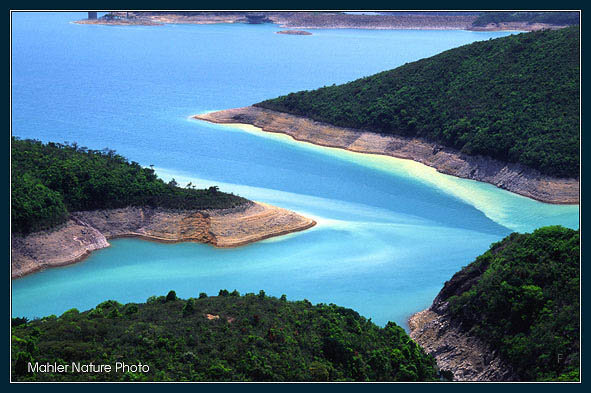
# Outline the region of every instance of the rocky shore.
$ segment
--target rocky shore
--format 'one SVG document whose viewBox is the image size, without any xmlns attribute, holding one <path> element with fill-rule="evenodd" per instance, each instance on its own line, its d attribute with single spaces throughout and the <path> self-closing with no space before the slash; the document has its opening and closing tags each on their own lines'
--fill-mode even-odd
<svg viewBox="0 0 591 393">
<path fill-rule="evenodd" d="M 529 31 L 550 30 L 554 30 L 564 28 L 569 26 L 565 25 L 557 25 L 542 23 L 513 22 L 501 22 L 499 23 L 491 23 L 484 26 L 472 26 L 467 30 L 478 31 Z"/>
<path fill-rule="evenodd" d="M 506 190 L 547 203 L 560 204 L 579 204 L 579 179 L 557 178 L 543 175 L 537 171 L 517 164 L 503 162 L 483 156 L 468 156 L 453 149 L 420 139 L 378 134 L 361 130 L 338 127 L 297 116 L 256 107 L 250 106 L 197 115 L 193 118 L 221 124 L 230 124 L 234 123 L 249 124 L 260 128 L 264 131 L 287 134 L 296 140 L 363 153 L 381 154 L 404 159 L 410 159 L 435 168 L 439 172 L 455 176 L 489 183 Z"/>
<path fill-rule="evenodd" d="M 302 12 L 290 12 L 288 13 L 274 13 L 269 15 L 269 19 L 283 27 L 306 29 L 373 29 L 377 30 L 396 29 L 454 30 L 468 29 L 477 16 L 473 14 L 467 14 L 461 15 L 453 14 L 431 13 L 426 12 L 422 13 L 388 14 L 356 14 L 334 13 Z"/>
<path fill-rule="evenodd" d="M 158 26 L 163 24 L 152 20 L 148 18 L 142 18 L 140 19 L 115 19 L 111 20 L 101 19 L 87 19 L 75 21 L 72 23 L 78 24 L 101 25 L 134 26 Z"/>
<path fill-rule="evenodd" d="M 123 24 L 146 25 L 155 25 L 168 23 L 179 24 L 253 23 L 273 23 L 285 28 L 314 29 L 339 29 L 343 28 L 366 29 L 414 29 L 449 30 L 468 29 L 477 16 L 475 13 L 458 14 L 454 13 L 448 14 L 442 13 L 414 12 L 395 14 L 348 14 L 340 12 L 308 12 L 304 11 L 294 12 L 261 11 L 257 12 L 154 12 L 145 11 L 141 12 L 112 12 L 114 18 L 110 19 L 101 18 L 96 20 L 82 20 L 74 23 L 87 24 L 108 24 L 119 25 Z"/>
<path fill-rule="evenodd" d="M 491 350 L 487 344 L 463 331 L 460 325 L 455 323 L 442 311 L 434 312 L 433 307 L 415 314 L 409 319 L 410 337 L 418 343 L 426 352 L 434 357 L 440 369 L 452 372 L 454 381 L 470 381 L 474 382 L 497 381 L 517 381 L 518 377 L 509 365 L 500 358 L 496 352 Z"/>
<path fill-rule="evenodd" d="M 491 24 L 482 27 L 471 25 L 479 16 L 474 12 L 461 13 L 455 12 L 450 13 L 440 12 L 404 12 L 380 14 L 350 14 L 339 12 L 282 12 L 272 11 L 250 12 L 213 12 L 156 12 L 145 11 L 141 12 L 112 12 L 113 18 L 109 19 L 101 18 L 93 20 L 81 20 L 73 23 L 81 24 L 122 25 L 200 24 L 273 23 L 283 28 L 302 29 L 361 29 L 384 30 L 459 30 L 492 31 L 512 30 L 519 31 L 531 31 L 545 29 L 559 29 L 567 26 L 540 23 L 514 22 Z"/>
<path fill-rule="evenodd" d="M 33 233 L 26 236 L 13 235 L 11 241 L 12 250 L 11 261 L 12 278 L 17 278 L 45 268 L 67 265 L 82 260 L 94 250 L 109 247 L 108 239 L 124 237 L 135 237 L 164 242 L 182 242 L 189 241 L 210 244 L 216 247 L 236 247 L 268 238 L 306 229 L 314 226 L 316 222 L 288 210 L 261 203 L 253 202 L 240 208 L 221 210 L 187 211 L 172 211 L 158 208 L 134 207 L 118 209 L 75 212 L 65 224 L 56 229 Z"/>
<path fill-rule="evenodd" d="M 511 367 L 493 350 L 487 344 L 464 329 L 461 322 L 454 319 L 448 311 L 449 304 L 448 299 L 453 296 L 458 296 L 471 288 L 473 284 L 479 280 L 484 270 L 467 270 L 463 269 L 455 274 L 451 279 L 447 281 L 428 309 L 417 313 L 410 317 L 408 324 L 411 332 L 410 336 L 428 353 L 434 357 L 440 369 L 451 372 L 455 381 L 519 381 L 518 377 Z"/>
</svg>

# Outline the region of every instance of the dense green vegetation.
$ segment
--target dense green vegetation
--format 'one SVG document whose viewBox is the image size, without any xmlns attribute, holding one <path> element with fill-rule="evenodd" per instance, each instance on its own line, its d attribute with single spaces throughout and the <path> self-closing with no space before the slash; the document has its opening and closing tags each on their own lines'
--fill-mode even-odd
<svg viewBox="0 0 591 393">
<path fill-rule="evenodd" d="M 486 341 L 510 363 L 523 381 L 579 380 L 579 298 L 580 294 L 579 269 L 579 231 L 554 226 L 541 228 L 530 234 L 512 234 L 498 243 L 455 276 L 452 281 L 457 280 L 459 276 L 472 277 L 472 283 L 463 293 L 444 295 L 441 300 L 448 300 L 451 315 L 473 334 Z"/>
<path fill-rule="evenodd" d="M 529 24 L 537 23 L 541 23 L 564 26 L 565 25 L 579 25 L 579 12 L 545 12 L 543 11 L 525 12 L 499 11 L 501 12 L 484 12 L 479 15 L 477 19 L 473 22 L 473 26 L 485 26 L 490 23 L 515 22 L 525 22 Z"/>
<path fill-rule="evenodd" d="M 203 293 L 196 298 L 181 301 L 172 290 L 167 296 L 152 297 L 144 304 L 120 304 L 111 300 L 83 313 L 73 309 L 58 317 L 52 316 L 28 322 L 25 318 L 13 318 L 12 337 L 12 380 L 23 381 L 99 380 L 160 381 L 415 381 L 433 380 L 437 377 L 434 360 L 409 338 L 402 328 L 390 322 L 382 329 L 352 310 L 333 305 L 312 305 L 308 300 L 293 302 L 266 296 L 264 292 L 242 296 L 222 289 L 217 297 L 208 297 Z M 147 373 L 122 372 L 98 373 L 28 373 L 27 362 L 70 364 L 74 362 L 115 365 L 117 361 L 133 364 L 148 364 L 150 369 Z"/>
<path fill-rule="evenodd" d="M 197 190 L 189 187 L 179 188 L 174 180 L 167 184 L 156 176 L 153 169 L 141 167 L 137 162 L 129 162 L 109 148 L 102 151 L 90 150 L 75 144 L 43 143 L 33 140 L 22 140 L 13 137 L 11 149 L 11 168 L 12 182 L 11 205 L 12 231 L 20 233 L 25 233 L 50 228 L 67 220 L 68 212 L 75 211 L 134 206 L 149 206 L 176 209 L 208 209 L 236 207 L 247 202 L 244 198 L 220 192 L 215 186 L 205 190 Z"/>
<path fill-rule="evenodd" d="M 342 85 L 295 93 L 256 104 L 261 107 L 303 116 L 335 125 L 411 137 L 419 137 L 458 149 L 467 154 L 488 156 L 505 161 L 519 163 L 550 175 L 579 178 L 579 27 L 572 27 L 559 30 L 526 33 L 470 44 L 387 71 Z"/>
</svg>

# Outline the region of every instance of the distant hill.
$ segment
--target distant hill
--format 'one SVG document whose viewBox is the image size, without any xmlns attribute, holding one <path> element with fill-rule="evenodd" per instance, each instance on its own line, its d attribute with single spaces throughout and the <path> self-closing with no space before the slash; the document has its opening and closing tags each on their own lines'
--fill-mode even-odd
<svg viewBox="0 0 591 393">
<path fill-rule="evenodd" d="M 172 290 L 167 296 L 153 297 L 143 304 L 122 304 L 112 301 L 102 303 L 92 310 L 82 312 L 72 309 L 58 317 L 52 316 L 28 322 L 20 317 L 12 320 L 12 374 L 15 381 L 391 381 L 431 381 L 436 379 L 435 362 L 402 329 L 392 322 L 381 328 L 352 310 L 334 305 L 313 305 L 306 300 L 294 302 L 267 296 L 263 292 L 241 296 L 236 292 L 222 290 L 217 297 L 200 296 L 186 300 L 177 299 Z M 130 365 L 145 364 L 150 367 L 148 372 L 72 373 L 27 373 L 27 362 L 69 364 L 73 362 L 116 365 L 117 360 Z"/>
<path fill-rule="evenodd" d="M 580 22 L 580 17 L 579 12 L 557 12 L 553 11 L 521 12 L 514 12 L 503 11 L 499 12 L 484 12 L 479 15 L 477 19 L 473 22 L 473 26 L 485 26 L 492 23 L 524 22 L 530 24 L 539 23 L 562 26 L 578 25 Z"/>
<path fill-rule="evenodd" d="M 579 178 L 579 59 L 580 55 L 579 27 L 571 27 L 558 30 L 526 33 L 470 44 L 387 71 L 342 85 L 295 93 L 254 104 L 260 107 L 302 116 L 339 126 L 412 137 L 418 137 L 460 150 L 469 155 L 482 155 L 508 162 L 519 163 L 548 175 L 560 177 Z"/>
</svg>

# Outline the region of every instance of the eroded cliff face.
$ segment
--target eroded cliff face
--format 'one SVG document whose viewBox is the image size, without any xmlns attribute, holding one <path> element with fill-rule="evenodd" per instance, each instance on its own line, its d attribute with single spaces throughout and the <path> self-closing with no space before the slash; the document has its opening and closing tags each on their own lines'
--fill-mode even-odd
<svg viewBox="0 0 591 393">
<path fill-rule="evenodd" d="M 409 320 L 410 335 L 426 352 L 434 357 L 440 369 L 452 372 L 455 381 L 519 381 L 517 376 L 509 365 L 501 359 L 495 351 L 491 350 L 489 346 L 476 337 L 470 335 L 462 329 L 461 325 L 456 323 L 444 313 L 440 314 L 428 309 L 413 315 Z"/>
<path fill-rule="evenodd" d="M 78 212 L 72 213 L 72 219 L 95 228 L 107 238 L 128 237 L 141 237 L 153 240 L 167 242 L 195 241 L 205 243 L 214 243 L 215 238 L 210 227 L 209 217 L 206 213 L 197 211 L 180 212 L 158 209 L 141 207 L 131 207 L 123 209 L 102 210 Z"/>
<path fill-rule="evenodd" d="M 97 230 L 83 223 L 70 219 L 61 227 L 55 230 L 39 232 L 25 237 L 13 235 L 11 239 L 11 274 L 12 278 L 20 277 L 39 270 L 49 266 L 61 266 L 73 263 L 84 259 L 91 251 L 103 248 L 109 245 L 105 236 Z"/>
<path fill-rule="evenodd" d="M 232 209 L 201 211 L 172 211 L 158 208 L 136 207 L 117 209 L 75 212 L 65 224 L 53 230 L 33 233 L 26 236 L 13 235 L 11 241 L 11 257 L 12 279 L 49 267 L 61 266 L 77 262 L 85 258 L 92 251 L 109 246 L 108 239 L 123 237 L 135 237 L 164 242 L 183 242 L 190 241 L 209 244 L 218 247 L 235 247 L 272 237 L 303 230 L 316 225 L 315 221 L 288 210 L 261 203 L 252 202 L 240 207 Z"/>
<path fill-rule="evenodd" d="M 387 155 L 394 157 L 413 160 L 435 168 L 437 171 L 454 176 L 486 182 L 515 193 L 547 203 L 566 204 L 579 204 L 579 180 L 558 178 L 543 175 L 537 171 L 517 164 L 507 163 L 483 156 L 469 156 L 449 148 L 415 138 L 407 138 L 339 127 L 315 121 L 302 117 L 251 106 L 197 115 L 194 118 L 215 123 L 228 124 L 236 123 L 253 125 L 265 131 L 286 134 L 298 140 L 325 146 L 341 148 L 357 152 Z"/>
<path fill-rule="evenodd" d="M 430 308 L 415 314 L 408 321 L 411 332 L 410 335 L 424 350 L 435 358 L 440 369 L 452 372 L 455 381 L 519 381 L 518 377 L 510 366 L 487 344 L 467 331 L 460 322 L 453 319 L 448 312 L 448 300 L 451 296 L 459 295 L 469 289 L 479 278 L 486 268 L 484 265 L 481 270 L 461 271 L 455 274 L 450 281 L 446 282 L 443 288 L 434 300 Z"/>
</svg>

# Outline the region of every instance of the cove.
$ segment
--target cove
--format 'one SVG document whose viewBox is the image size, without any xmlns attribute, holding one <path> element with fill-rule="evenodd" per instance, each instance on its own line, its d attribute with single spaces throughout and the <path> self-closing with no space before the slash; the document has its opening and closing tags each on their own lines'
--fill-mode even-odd
<svg viewBox="0 0 591 393">
<path fill-rule="evenodd" d="M 547 205 L 479 183 L 438 174 L 413 163 L 332 150 L 286 140 L 276 135 L 186 120 L 193 113 L 244 106 L 286 93 L 347 81 L 404 64 L 466 43 L 511 34 L 507 32 L 320 30 L 309 36 L 291 36 L 274 34 L 281 28 L 271 25 L 82 26 L 69 23 L 84 17 L 84 13 L 13 13 L 13 130 L 15 136 L 58 142 L 69 141 L 94 149 L 109 147 L 141 165 L 154 165 L 162 179 L 204 186 L 217 185 L 223 190 L 289 209 L 315 219 L 319 225 L 309 230 L 234 249 L 218 249 L 200 244 L 162 244 L 134 239 L 113 240 L 109 248 L 97 251 L 81 263 L 36 273 L 12 282 L 12 315 L 32 317 L 61 313 L 73 307 L 84 310 L 108 299 L 139 302 L 174 289 L 180 297 L 196 296 L 202 291 L 214 296 L 222 288 L 250 293 L 265 289 L 268 295 L 336 304 L 352 308 L 381 325 L 390 320 L 404 326 L 407 317 L 428 305 L 447 279 L 494 243 L 513 231 L 530 231 L 542 225 L 560 224 L 578 228 L 579 206 Z"/>
</svg>

